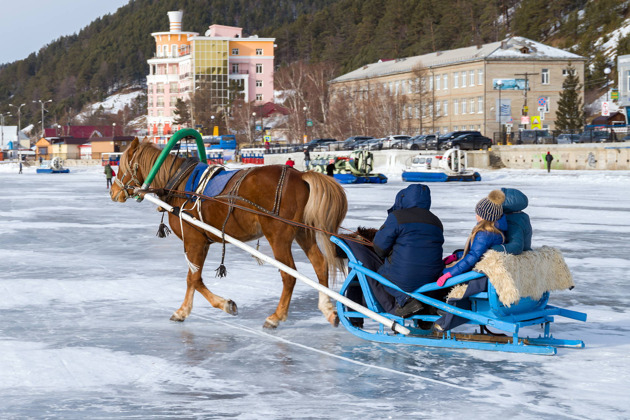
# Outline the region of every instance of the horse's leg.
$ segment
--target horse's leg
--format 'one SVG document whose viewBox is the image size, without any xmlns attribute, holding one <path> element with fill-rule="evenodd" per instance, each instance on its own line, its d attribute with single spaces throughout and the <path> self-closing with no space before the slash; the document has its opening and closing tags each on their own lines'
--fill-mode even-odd
<svg viewBox="0 0 630 420">
<path fill-rule="evenodd" d="M 281 275 L 283 284 L 283 288 L 279 302 L 275 312 L 266 319 L 263 328 L 273 329 L 278 327 L 279 322 L 287 320 L 291 298 L 296 281 L 295 278 L 281 270 Z M 276 237 L 272 237 L 266 236 L 272 248 L 275 259 L 291 268 L 295 269 L 295 265 L 291 251 L 291 247 L 292 239 L 287 240 Z"/>
<path fill-rule="evenodd" d="M 314 235 L 307 235 L 304 230 L 299 230 L 296 240 L 299 245 L 303 250 L 314 268 L 320 284 L 325 287 L 329 286 L 328 282 L 329 276 L 328 266 L 323 254 L 317 245 Z M 333 326 L 337 327 L 339 323 L 339 318 L 330 297 L 322 292 L 319 293 L 318 307 L 325 317 Z"/>
<path fill-rule="evenodd" d="M 189 268 L 187 278 L 187 287 L 184 300 L 180 308 L 174 312 L 170 319 L 176 321 L 183 322 L 191 313 L 193 304 L 194 292 L 196 291 L 202 294 L 213 307 L 220 309 L 229 314 L 236 315 L 238 312 L 236 304 L 231 300 L 227 300 L 210 292 L 203 282 L 202 273 L 204 262 L 209 248 L 209 244 L 204 236 L 193 229 L 185 229 L 185 236 L 184 247 L 188 260 L 200 269 L 194 272 Z M 171 224 L 174 231 L 179 237 L 179 226 Z"/>
</svg>

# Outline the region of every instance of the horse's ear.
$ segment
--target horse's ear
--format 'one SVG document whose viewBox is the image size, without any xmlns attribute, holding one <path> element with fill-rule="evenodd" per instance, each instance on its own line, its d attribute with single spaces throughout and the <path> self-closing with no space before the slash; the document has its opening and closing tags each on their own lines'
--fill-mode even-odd
<svg viewBox="0 0 630 420">
<path fill-rule="evenodd" d="M 149 138 L 147 137 L 149 136 L 145 136 L 145 137 L 142 141 L 142 143 L 149 143 L 151 142 Z"/>
<path fill-rule="evenodd" d="M 139 140 L 136 136 L 128 148 L 131 149 L 138 147 L 139 143 Z"/>
</svg>

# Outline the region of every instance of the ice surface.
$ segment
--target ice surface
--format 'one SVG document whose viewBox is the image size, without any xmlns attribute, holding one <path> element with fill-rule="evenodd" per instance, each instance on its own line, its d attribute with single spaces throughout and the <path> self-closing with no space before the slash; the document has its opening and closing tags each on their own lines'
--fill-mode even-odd
<svg viewBox="0 0 630 420">
<path fill-rule="evenodd" d="M 317 309 L 317 293 L 302 283 L 297 283 L 288 320 L 275 331 L 262 330 L 263 320 L 275 310 L 281 287 L 277 269 L 260 265 L 236 247 L 228 246 L 226 279 L 212 277 L 220 259 L 220 246 L 212 246 L 206 266 L 205 282 L 212 291 L 239 304 L 239 315 L 235 318 L 213 308 L 198 294 L 191 318 L 180 324 L 168 320 L 184 298 L 186 265 L 178 238 L 159 239 L 155 235 L 160 216 L 149 202 L 117 204 L 109 200 L 101 168 L 71 168 L 70 174 L 36 174 L 33 167 L 20 176 L 14 164 L 0 165 L 0 316 L 0 418 L 237 418 L 241 419 L 314 418 L 554 418 L 627 418 L 630 389 L 630 318 L 629 314 L 630 172 L 503 170 L 482 172 L 482 183 L 431 183 L 433 210 L 445 224 L 445 252 L 462 246 L 474 222 L 473 205 L 492 189 L 504 186 L 520 188 L 529 196 L 535 246 L 548 245 L 562 249 L 578 287 L 552 295 L 552 303 L 588 313 L 588 323 L 559 319 L 552 331 L 556 337 L 585 340 L 585 350 L 561 349 L 555 357 L 389 345 L 363 341 L 340 328 L 332 328 Z M 399 174 L 390 173 L 389 184 L 347 186 L 349 212 L 344 227 L 380 226 L 397 191 L 409 184 L 401 182 Z M 311 278 L 316 277 L 302 252 L 294 248 L 298 270 Z M 270 247 L 262 240 L 261 250 L 270 255 Z"/>
</svg>

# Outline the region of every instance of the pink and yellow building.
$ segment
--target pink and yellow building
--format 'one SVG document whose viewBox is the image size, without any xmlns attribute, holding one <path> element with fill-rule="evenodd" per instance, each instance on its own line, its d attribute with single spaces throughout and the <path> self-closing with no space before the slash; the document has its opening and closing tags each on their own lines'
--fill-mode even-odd
<svg viewBox="0 0 630 420">
<path fill-rule="evenodd" d="M 148 133 L 156 143 L 165 143 L 172 133 L 183 127 L 173 124 L 176 99 L 188 100 L 192 92 L 203 87 L 210 92 L 214 106 L 221 108 L 229 108 L 231 86 L 238 86 L 246 101 L 259 105 L 273 100 L 274 38 L 260 38 L 255 35 L 243 38 L 242 28 L 212 24 L 203 36 L 195 32 L 182 32 L 182 23 L 183 11 L 170 11 L 168 15 L 170 23 L 170 31 L 151 33 L 156 42 L 155 56 L 148 60 L 150 71 L 147 77 L 148 93 Z"/>
</svg>

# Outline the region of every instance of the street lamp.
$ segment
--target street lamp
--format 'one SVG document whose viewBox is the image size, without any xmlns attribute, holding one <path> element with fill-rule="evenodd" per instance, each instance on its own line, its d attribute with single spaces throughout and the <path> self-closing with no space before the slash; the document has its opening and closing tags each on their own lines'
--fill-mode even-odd
<svg viewBox="0 0 630 420">
<path fill-rule="evenodd" d="M 213 115 L 211 115 L 211 125 L 212 135 L 214 135 L 214 122 L 215 116 Z"/>
<path fill-rule="evenodd" d="M 112 124 L 112 140 L 115 137 L 116 133 L 116 124 L 114 121 Z"/>
<path fill-rule="evenodd" d="M 254 140 L 256 128 L 256 112 L 252 112 L 253 122 L 252 139 L 252 143 L 254 143 L 255 139 Z"/>
<path fill-rule="evenodd" d="M 603 71 L 606 76 L 606 80 L 607 98 L 607 103 L 609 100 L 609 94 L 610 90 L 609 85 L 610 85 L 609 80 L 609 76 L 611 72 L 611 70 L 609 67 L 605 67 Z"/>
<path fill-rule="evenodd" d="M 309 142 L 308 141 L 308 131 L 307 133 L 308 127 L 308 122 L 307 113 L 308 109 L 305 105 L 303 108 L 303 109 L 305 117 L 305 133 L 303 141 L 305 143 Z"/>
<path fill-rule="evenodd" d="M 36 101 L 35 100 L 31 102 L 35 103 L 39 102 L 41 105 L 41 121 L 42 137 L 45 137 L 44 124 L 44 111 L 45 111 L 44 107 L 46 103 L 51 103 L 52 101 L 53 100 L 42 101 L 41 99 Z"/>
<path fill-rule="evenodd" d="M 500 79 L 496 83 L 499 89 L 499 101 L 497 109 L 498 117 L 500 128 L 500 144 L 504 144 L 503 135 L 503 128 L 502 113 L 502 109 L 501 94 L 503 83 Z"/>
<path fill-rule="evenodd" d="M 9 104 L 9 106 L 17 108 L 18 122 L 18 141 L 19 139 L 19 133 L 21 130 L 21 107 L 25 106 L 26 104 L 24 103 L 19 105 L 17 105 Z"/>
</svg>

